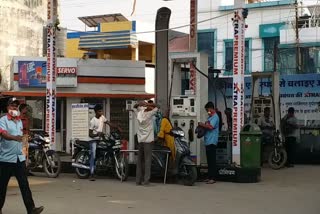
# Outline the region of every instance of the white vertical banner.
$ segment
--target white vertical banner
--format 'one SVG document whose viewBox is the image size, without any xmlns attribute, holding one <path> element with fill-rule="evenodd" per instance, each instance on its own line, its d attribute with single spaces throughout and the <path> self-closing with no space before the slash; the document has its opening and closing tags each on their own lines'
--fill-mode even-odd
<svg viewBox="0 0 320 214">
<path fill-rule="evenodd" d="M 55 149 L 56 133 L 56 48 L 55 46 L 56 28 L 55 24 L 57 20 L 57 0 L 48 0 L 47 7 L 47 22 L 48 20 L 47 27 L 47 63 L 46 92 L 46 131 L 49 135 L 51 142 L 52 148 Z"/>
<path fill-rule="evenodd" d="M 239 9 L 234 12 L 233 22 L 234 30 L 233 57 L 233 120 L 232 124 L 233 124 L 232 130 L 233 154 L 238 156 L 240 153 L 240 132 L 244 124 L 244 81 L 245 59 L 245 29 L 246 27 L 245 23 L 245 19 L 242 14 L 243 9 Z"/>
</svg>

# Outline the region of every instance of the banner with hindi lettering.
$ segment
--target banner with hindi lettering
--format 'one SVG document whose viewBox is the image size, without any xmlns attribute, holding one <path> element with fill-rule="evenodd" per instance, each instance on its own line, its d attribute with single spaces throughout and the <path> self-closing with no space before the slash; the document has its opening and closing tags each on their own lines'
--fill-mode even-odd
<svg viewBox="0 0 320 214">
<path fill-rule="evenodd" d="M 294 107 L 296 111 L 296 116 L 298 120 L 320 120 L 320 112 L 318 104 L 320 103 L 320 74 L 299 74 L 295 75 L 280 75 L 280 92 L 281 114 L 281 118 L 286 114 L 289 107 Z M 232 109 L 233 103 L 233 80 L 230 76 L 230 78 L 220 78 L 220 81 L 223 81 L 225 83 L 226 87 L 217 92 L 217 106 L 219 110 L 223 112 L 225 109 L 224 99 L 222 94 L 226 95 L 227 106 Z M 244 90 L 245 94 L 245 113 L 248 118 L 250 116 L 251 98 L 251 77 L 246 77 Z M 270 94 L 271 86 L 272 82 L 268 79 L 262 79 L 260 82 L 259 94 L 266 95 Z M 209 87 L 209 100 L 214 100 L 214 91 L 213 87 Z M 228 127 L 225 118 L 223 119 L 224 127 Z"/>
</svg>

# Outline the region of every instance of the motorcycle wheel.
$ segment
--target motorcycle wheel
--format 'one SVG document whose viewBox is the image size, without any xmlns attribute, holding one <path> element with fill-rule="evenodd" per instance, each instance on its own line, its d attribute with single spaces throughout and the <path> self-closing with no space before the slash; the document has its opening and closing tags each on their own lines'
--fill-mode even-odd
<svg viewBox="0 0 320 214">
<path fill-rule="evenodd" d="M 61 171 L 61 161 L 60 156 L 55 152 L 50 153 L 52 154 L 47 154 L 47 159 L 46 156 L 43 158 L 43 167 L 44 171 L 49 178 L 54 178 L 58 177 Z"/>
<path fill-rule="evenodd" d="M 277 154 L 273 149 L 272 151 L 269 155 L 268 159 L 268 163 L 271 168 L 275 170 L 277 170 L 283 168 L 287 161 L 287 153 L 284 148 L 279 148 Z"/>
<path fill-rule="evenodd" d="M 80 151 L 77 155 L 75 159 L 75 163 L 83 164 L 85 165 L 89 165 L 90 157 L 88 153 L 83 151 Z M 79 168 L 75 168 L 75 171 L 79 179 L 85 179 L 89 178 L 90 174 L 89 170 Z"/>
<path fill-rule="evenodd" d="M 115 162 L 115 171 L 118 179 L 122 181 L 126 181 L 129 176 L 129 166 L 127 158 L 122 156 L 123 155 L 119 154 L 116 157 L 116 158 L 118 162 L 119 166 L 118 168 Z"/>
<path fill-rule="evenodd" d="M 183 184 L 186 186 L 193 186 L 197 179 L 197 170 L 196 166 L 186 165 L 185 166 L 186 174 L 187 175 L 183 176 Z"/>
</svg>

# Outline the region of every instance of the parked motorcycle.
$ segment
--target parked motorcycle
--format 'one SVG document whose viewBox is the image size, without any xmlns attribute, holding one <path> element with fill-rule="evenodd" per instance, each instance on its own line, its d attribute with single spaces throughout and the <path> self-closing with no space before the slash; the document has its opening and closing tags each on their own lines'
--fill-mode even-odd
<svg viewBox="0 0 320 214">
<path fill-rule="evenodd" d="M 96 172 L 115 172 L 117 178 L 123 181 L 127 179 L 129 175 L 129 167 L 128 162 L 126 157 L 122 155 L 120 151 L 122 147 L 119 130 L 112 130 L 109 136 L 103 135 L 97 144 L 96 152 L 95 169 Z M 84 179 L 90 177 L 90 141 L 86 141 L 76 140 L 74 145 L 75 149 L 73 157 L 73 161 L 72 165 L 75 169 L 77 175 L 80 179 Z"/>
<path fill-rule="evenodd" d="M 191 186 L 196 182 L 197 178 L 197 169 L 196 165 L 192 160 L 190 156 L 190 149 L 187 142 L 185 138 L 185 134 L 181 128 L 177 127 L 177 128 L 172 129 L 170 134 L 174 137 L 174 139 L 176 150 L 176 157 L 175 162 L 170 165 L 175 166 L 167 172 L 172 176 L 177 176 L 178 179 L 182 181 L 184 185 Z M 166 164 L 166 152 L 153 152 L 152 157 L 152 169 L 151 171 L 153 175 L 164 175 Z M 168 147 L 156 144 L 153 150 L 170 151 Z"/>
<path fill-rule="evenodd" d="M 268 158 L 268 163 L 271 168 L 276 170 L 282 168 L 283 168 L 287 161 L 287 153 L 284 147 L 284 143 L 282 141 L 280 131 L 274 131 L 273 138 L 273 147 L 271 152 L 269 153 Z"/>
<path fill-rule="evenodd" d="M 31 136 L 29 142 L 29 155 L 27 161 L 27 168 L 32 171 L 36 169 L 37 168 L 42 168 L 43 170 L 49 178 L 54 178 L 58 177 L 61 171 L 61 162 L 60 157 L 55 151 L 51 149 L 50 144 L 51 143 L 49 137 L 48 133 L 42 131 L 40 132 L 34 132 Z"/>
</svg>

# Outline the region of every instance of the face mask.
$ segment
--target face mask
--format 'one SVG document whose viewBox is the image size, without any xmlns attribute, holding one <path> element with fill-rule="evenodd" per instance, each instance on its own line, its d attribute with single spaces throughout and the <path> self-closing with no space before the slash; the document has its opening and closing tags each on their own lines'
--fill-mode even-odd
<svg viewBox="0 0 320 214">
<path fill-rule="evenodd" d="M 16 110 L 9 110 L 9 114 L 13 117 L 18 117 L 20 114 L 20 112 Z"/>
</svg>

